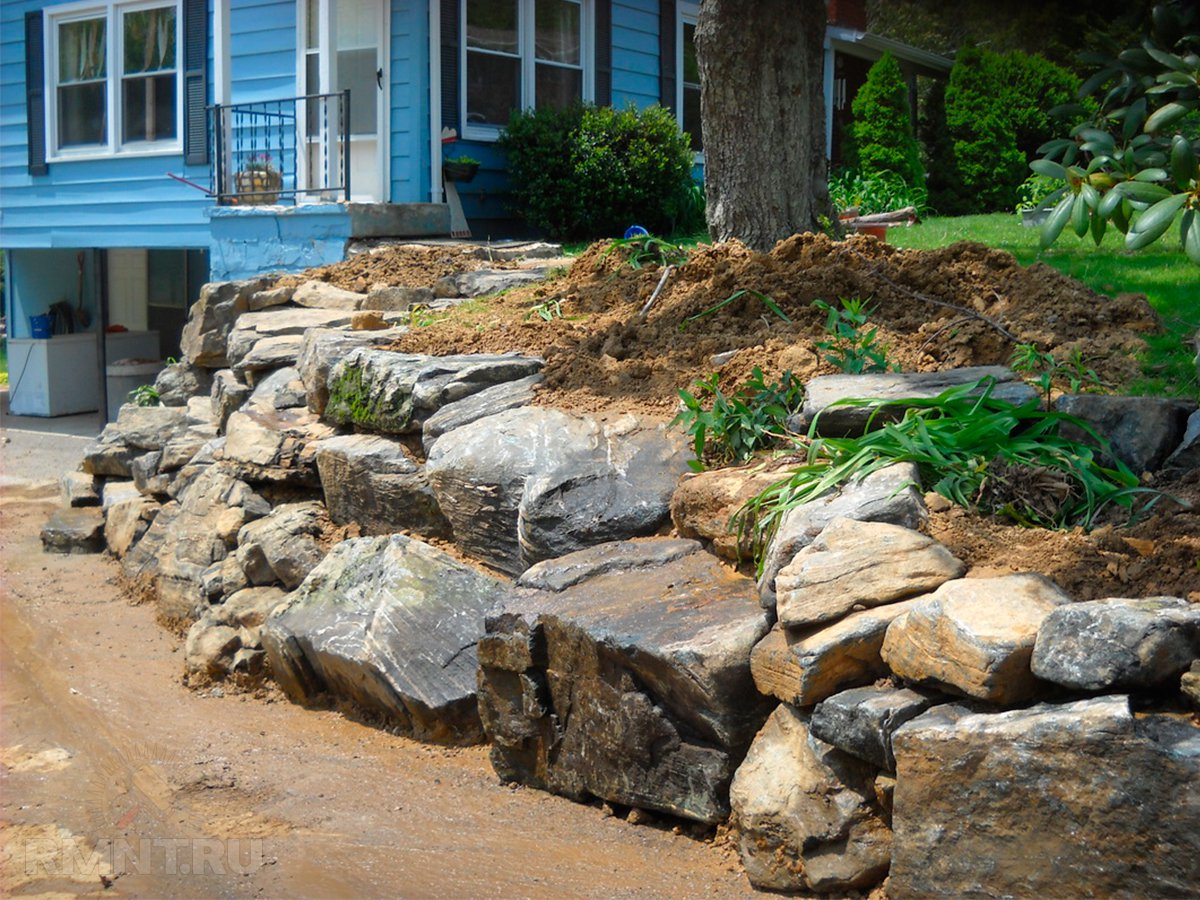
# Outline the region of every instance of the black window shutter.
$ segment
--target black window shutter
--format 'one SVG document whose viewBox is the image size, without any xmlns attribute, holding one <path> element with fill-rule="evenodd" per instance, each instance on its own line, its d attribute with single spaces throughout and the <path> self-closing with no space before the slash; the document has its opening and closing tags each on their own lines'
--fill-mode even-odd
<svg viewBox="0 0 1200 900">
<path fill-rule="evenodd" d="M 674 111 L 676 106 L 677 79 L 676 74 L 678 48 L 676 42 L 677 37 L 676 4 L 675 0 L 661 0 L 660 5 L 659 47 L 660 51 L 660 105 Z"/>
<path fill-rule="evenodd" d="M 208 79 L 207 74 L 207 62 L 209 19 L 206 0 L 184 0 L 183 7 L 184 38 L 183 57 L 184 132 L 183 138 L 185 163 L 189 165 L 203 165 L 208 163 L 207 98 Z"/>
<path fill-rule="evenodd" d="M 612 0 L 595 0 L 595 77 L 594 96 L 597 107 L 612 105 Z"/>
<path fill-rule="evenodd" d="M 441 6 L 440 17 L 441 39 L 441 121 L 443 128 L 456 129 L 462 137 L 459 119 L 459 96 L 460 14 L 460 0 L 440 0 Z"/>
<path fill-rule="evenodd" d="M 44 37 L 42 13 L 38 11 L 25 14 L 25 45 L 28 145 L 28 170 L 31 175 L 47 175 L 44 68 Z"/>
</svg>

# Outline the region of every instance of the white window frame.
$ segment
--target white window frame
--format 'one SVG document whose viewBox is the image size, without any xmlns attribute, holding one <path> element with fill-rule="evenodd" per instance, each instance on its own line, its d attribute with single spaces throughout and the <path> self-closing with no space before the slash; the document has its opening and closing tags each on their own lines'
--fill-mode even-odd
<svg viewBox="0 0 1200 900">
<path fill-rule="evenodd" d="M 676 117 L 681 131 L 684 130 L 684 24 L 697 25 L 699 10 L 699 3 L 679 2 L 677 6 L 676 19 L 676 43 L 675 76 L 676 92 L 675 103 Z M 695 162 L 702 165 L 704 161 L 704 153 L 702 149 L 694 153 Z"/>
<path fill-rule="evenodd" d="M 536 0 L 518 0 L 518 43 L 521 75 L 520 100 L 523 109 L 532 109 L 535 105 L 536 57 L 534 20 Z M 461 124 L 461 138 L 468 140 L 494 142 L 499 138 L 504 126 L 472 124 L 467 122 L 467 21 L 466 0 L 460 0 L 459 23 L 459 120 Z M 595 95 L 595 25 L 594 0 L 580 0 L 581 36 L 582 102 L 593 102 Z"/>
<path fill-rule="evenodd" d="M 82 2 L 47 8 L 44 15 L 44 73 L 45 119 L 48 131 L 47 162 L 127 157 L 178 155 L 183 152 L 184 106 L 183 81 L 183 17 L 182 0 L 107 0 L 107 2 Z M 175 138 L 170 140 L 121 142 L 120 135 L 123 125 L 122 90 L 124 58 L 124 13 L 169 6 L 175 8 L 175 80 L 176 102 Z M 101 144 L 63 148 L 59 146 L 58 117 L 59 24 L 102 17 L 106 20 L 106 74 L 105 78 L 106 140 Z"/>
</svg>

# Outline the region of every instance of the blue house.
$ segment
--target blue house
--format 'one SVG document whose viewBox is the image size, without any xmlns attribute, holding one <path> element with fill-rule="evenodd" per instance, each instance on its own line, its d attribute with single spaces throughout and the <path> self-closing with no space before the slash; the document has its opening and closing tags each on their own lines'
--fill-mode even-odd
<svg viewBox="0 0 1200 900">
<path fill-rule="evenodd" d="M 672 0 L 6 0 L 0 7 L 0 248 L 6 251 L 5 282 L 13 411 L 49 415 L 92 408 L 106 358 L 137 345 L 137 356 L 174 354 L 188 305 L 204 282 L 341 260 L 348 240 L 358 237 L 446 235 L 451 229 L 451 210 L 441 168 L 446 155 L 468 155 L 484 161 L 477 178 L 455 191 L 475 237 L 511 235 L 504 162 L 494 143 L 512 109 L 573 102 L 669 106 L 699 144 L 699 88 L 692 38 L 699 4 Z M 837 109 L 849 103 L 837 59 L 875 58 L 883 51 L 869 43 L 861 2 L 832 4 L 826 69 L 827 135 L 832 152 Z M 944 72 L 949 62 L 915 50 L 901 60 L 916 75 Z M 95 337 L 111 324 L 128 328 L 125 348 L 109 348 Z M 19 381 L 22 363 L 41 387 Z M 68 388 L 52 384 L 66 370 Z"/>
</svg>

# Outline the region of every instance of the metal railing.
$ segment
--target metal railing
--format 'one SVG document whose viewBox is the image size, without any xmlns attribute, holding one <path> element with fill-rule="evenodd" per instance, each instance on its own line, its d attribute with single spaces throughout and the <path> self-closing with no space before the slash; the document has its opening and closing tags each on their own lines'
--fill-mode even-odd
<svg viewBox="0 0 1200 900">
<path fill-rule="evenodd" d="M 210 106 L 213 146 L 212 180 L 209 192 L 221 205 L 297 204 L 301 199 L 330 202 L 350 199 L 350 90 L 335 93 L 315 94 L 260 102 Z"/>
</svg>

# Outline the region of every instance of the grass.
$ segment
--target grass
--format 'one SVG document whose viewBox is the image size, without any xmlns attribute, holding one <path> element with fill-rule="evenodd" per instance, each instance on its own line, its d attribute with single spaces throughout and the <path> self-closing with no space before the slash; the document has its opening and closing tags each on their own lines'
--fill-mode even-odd
<svg viewBox="0 0 1200 900">
<path fill-rule="evenodd" d="M 889 242 L 904 248 L 931 249 L 962 240 L 974 240 L 1011 253 L 1025 266 L 1039 260 L 1074 278 L 1101 294 L 1114 297 L 1122 293 L 1143 293 L 1163 320 L 1167 334 L 1151 338 L 1143 363 L 1146 375 L 1127 387 L 1127 392 L 1195 396 L 1198 390 L 1195 351 L 1190 342 L 1200 328 L 1200 269 L 1188 261 L 1179 247 L 1177 230 L 1145 250 L 1130 254 L 1123 249 L 1121 234 L 1111 228 L 1098 248 L 1089 237 L 1080 240 L 1066 232 L 1049 250 L 1038 252 L 1039 229 L 1023 227 L 1015 214 L 995 214 L 971 216 L 931 218 L 912 228 L 894 228 L 889 231 Z"/>
<path fill-rule="evenodd" d="M 6 340 L 0 339 L 0 386 L 8 385 L 8 371 L 7 344 Z"/>
</svg>

